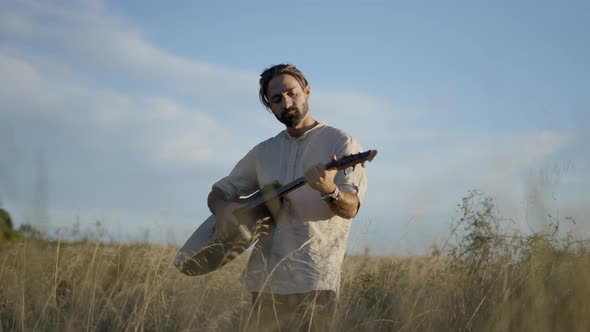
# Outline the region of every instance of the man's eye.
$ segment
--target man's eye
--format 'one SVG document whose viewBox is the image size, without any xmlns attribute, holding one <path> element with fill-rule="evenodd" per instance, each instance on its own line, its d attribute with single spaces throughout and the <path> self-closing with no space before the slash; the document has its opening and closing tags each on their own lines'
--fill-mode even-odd
<svg viewBox="0 0 590 332">
<path fill-rule="evenodd" d="M 281 97 L 273 97 L 275 98 L 271 98 L 271 102 L 274 103 L 279 103 L 281 99 Z"/>
<path fill-rule="evenodd" d="M 295 96 L 296 95 L 296 91 L 292 90 L 287 93 L 289 96 Z"/>
</svg>

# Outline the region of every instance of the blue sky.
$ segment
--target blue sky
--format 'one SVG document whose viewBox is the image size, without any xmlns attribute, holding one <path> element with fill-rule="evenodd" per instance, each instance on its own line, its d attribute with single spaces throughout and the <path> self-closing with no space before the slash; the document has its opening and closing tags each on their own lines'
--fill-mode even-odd
<svg viewBox="0 0 590 332">
<path fill-rule="evenodd" d="M 205 199 L 211 184 L 231 170 L 232 165 L 256 143 L 275 134 L 283 128 L 257 101 L 257 81 L 260 71 L 273 64 L 291 61 L 307 75 L 312 88 L 311 110 L 316 118 L 352 133 L 366 149 L 379 149 L 379 157 L 366 167 L 370 182 L 365 204 L 354 225 L 350 243 L 351 251 L 367 246 L 378 252 L 418 252 L 447 239 L 451 221 L 457 217 L 456 205 L 469 189 L 479 189 L 497 200 L 499 214 L 511 220 L 508 226 L 526 231 L 542 229 L 548 214 L 579 220 L 573 229 L 587 235 L 590 160 L 587 145 L 590 114 L 590 46 L 588 40 L 590 6 L 585 2 L 509 1 L 484 4 L 464 1 L 399 3 L 382 1 L 354 2 L 303 2 L 284 4 L 276 2 L 176 2 L 174 6 L 144 1 L 22 1 L 0 3 L 0 194 L 3 206 L 14 212 L 16 222 L 37 221 L 47 214 L 46 228 L 71 227 L 76 220 L 89 228 L 98 218 L 116 239 L 139 238 L 149 232 L 152 241 L 181 243 L 208 214 Z"/>
</svg>

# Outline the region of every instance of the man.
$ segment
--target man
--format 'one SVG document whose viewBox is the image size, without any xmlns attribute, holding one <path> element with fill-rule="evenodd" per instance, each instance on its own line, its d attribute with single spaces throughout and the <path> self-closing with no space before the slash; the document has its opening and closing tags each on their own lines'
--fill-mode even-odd
<svg viewBox="0 0 590 332">
<path fill-rule="evenodd" d="M 215 216 L 220 237 L 227 233 L 227 226 L 237 223 L 232 213 L 241 205 L 231 201 L 269 185 L 279 183 L 283 185 L 303 176 L 307 185 L 292 192 L 284 198 L 279 210 L 273 213 L 273 226 L 269 235 L 258 243 L 251 255 L 241 280 L 252 294 L 254 307 L 252 317 L 261 329 L 279 326 L 281 330 L 294 328 L 299 329 L 317 328 L 333 314 L 340 283 L 340 271 L 344 256 L 351 221 L 358 213 L 367 185 L 364 167 L 358 167 L 344 171 L 326 170 L 324 165 L 332 159 L 363 151 L 360 146 L 348 133 L 314 120 L 308 105 L 311 94 L 311 89 L 305 77 L 294 65 L 282 64 L 268 68 L 261 74 L 259 96 L 262 104 L 274 114 L 277 119 L 286 126 L 286 130 L 257 145 L 240 160 L 228 176 L 215 183 L 208 198 L 208 206 Z"/>
</svg>

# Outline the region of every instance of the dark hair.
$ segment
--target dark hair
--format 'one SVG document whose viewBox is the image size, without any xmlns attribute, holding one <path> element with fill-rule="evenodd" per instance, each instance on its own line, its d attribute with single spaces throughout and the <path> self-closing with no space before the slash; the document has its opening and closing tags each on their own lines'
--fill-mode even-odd
<svg viewBox="0 0 590 332">
<path fill-rule="evenodd" d="M 268 109 L 270 109 L 270 103 L 266 95 L 267 93 L 269 83 L 274 77 L 285 74 L 289 75 L 296 79 L 302 88 L 303 90 L 308 86 L 308 82 L 301 71 L 291 64 L 278 64 L 264 70 L 260 76 L 259 85 L 260 83 L 259 97 L 262 104 Z"/>
</svg>

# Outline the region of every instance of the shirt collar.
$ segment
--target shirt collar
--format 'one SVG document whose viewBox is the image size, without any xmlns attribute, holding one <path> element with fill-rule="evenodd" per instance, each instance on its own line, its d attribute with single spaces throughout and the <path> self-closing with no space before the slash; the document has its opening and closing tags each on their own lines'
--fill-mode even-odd
<svg viewBox="0 0 590 332">
<path fill-rule="evenodd" d="M 325 123 L 321 122 L 318 122 L 315 126 L 305 132 L 304 134 L 297 138 L 290 135 L 286 129 L 284 131 L 285 136 L 291 141 L 301 141 L 306 139 L 311 133 L 315 131 L 319 128 L 325 126 Z"/>
</svg>

